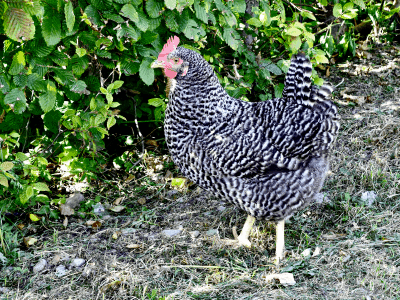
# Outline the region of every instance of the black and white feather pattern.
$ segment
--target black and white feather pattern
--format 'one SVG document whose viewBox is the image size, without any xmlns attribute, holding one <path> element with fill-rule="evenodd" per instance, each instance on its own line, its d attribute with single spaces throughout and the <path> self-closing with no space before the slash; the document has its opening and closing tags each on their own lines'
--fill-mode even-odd
<svg viewBox="0 0 400 300">
<path fill-rule="evenodd" d="M 321 188 L 329 167 L 328 156 L 339 129 L 337 110 L 335 106 L 328 98 L 333 90 L 330 86 L 324 85 L 319 89 L 311 84 L 311 64 L 304 54 L 299 54 L 293 57 L 285 82 L 283 97 L 263 102 L 254 103 L 246 102 L 230 97 L 221 86 L 210 65 L 198 53 L 178 46 L 168 57 L 180 57 L 188 68 L 185 77 L 180 71 L 171 86 L 168 105 L 165 116 L 165 136 L 172 158 L 184 175 L 205 189 L 222 197 L 244 210 L 250 215 L 272 221 L 278 221 L 289 217 L 298 209 L 310 203 Z"/>
</svg>

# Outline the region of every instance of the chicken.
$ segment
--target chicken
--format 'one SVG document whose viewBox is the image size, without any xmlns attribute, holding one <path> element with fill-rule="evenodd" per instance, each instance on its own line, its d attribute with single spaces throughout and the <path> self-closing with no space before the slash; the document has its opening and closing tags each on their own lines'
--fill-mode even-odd
<svg viewBox="0 0 400 300">
<path fill-rule="evenodd" d="M 162 67 L 167 80 L 167 92 L 169 100 L 165 115 L 165 137 L 172 159 L 184 175 L 203 188 L 225 199 L 247 212 L 248 217 L 241 233 L 237 239 L 240 245 L 250 246 L 249 234 L 256 218 L 277 222 L 276 241 L 276 257 L 278 262 L 283 258 L 284 244 L 284 220 L 290 217 L 296 211 L 311 203 L 322 186 L 329 167 L 329 154 L 338 132 L 339 126 L 337 108 L 328 98 L 333 90 L 327 84 L 319 88 L 311 84 L 312 67 L 310 61 L 302 54 L 293 55 L 285 81 L 285 85 L 282 97 L 267 101 L 254 103 L 242 101 L 229 96 L 220 84 L 212 68 L 197 52 L 178 46 L 179 39 L 175 37 L 168 40 L 158 58 L 152 65 L 152 68 Z"/>
</svg>

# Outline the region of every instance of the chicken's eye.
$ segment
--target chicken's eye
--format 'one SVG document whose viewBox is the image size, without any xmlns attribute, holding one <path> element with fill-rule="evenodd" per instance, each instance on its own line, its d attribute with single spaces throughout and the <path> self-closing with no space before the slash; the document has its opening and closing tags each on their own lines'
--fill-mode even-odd
<svg viewBox="0 0 400 300">
<path fill-rule="evenodd" d="M 178 58 L 174 58 L 173 60 L 176 64 L 180 61 L 179 60 Z"/>
</svg>

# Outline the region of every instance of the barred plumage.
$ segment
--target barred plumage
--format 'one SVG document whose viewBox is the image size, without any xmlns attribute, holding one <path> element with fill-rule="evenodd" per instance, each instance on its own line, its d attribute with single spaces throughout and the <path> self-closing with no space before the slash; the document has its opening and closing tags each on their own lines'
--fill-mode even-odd
<svg viewBox="0 0 400 300">
<path fill-rule="evenodd" d="M 251 216 L 272 221 L 281 221 L 290 216 L 298 209 L 310 203 L 323 184 L 329 166 L 328 155 L 339 129 L 337 110 L 335 106 L 328 98 L 332 91 L 331 86 L 325 85 L 319 89 L 311 84 L 311 64 L 304 54 L 299 54 L 293 57 L 285 82 L 283 97 L 256 103 L 244 102 L 229 96 L 220 84 L 210 65 L 198 53 L 179 46 L 168 55 L 168 59 L 179 58 L 183 61 L 171 68 L 178 73 L 174 80 L 169 78 L 169 101 L 165 116 L 165 136 L 173 161 L 177 164 L 184 175 L 205 189 L 219 195 L 247 212 Z"/>
</svg>

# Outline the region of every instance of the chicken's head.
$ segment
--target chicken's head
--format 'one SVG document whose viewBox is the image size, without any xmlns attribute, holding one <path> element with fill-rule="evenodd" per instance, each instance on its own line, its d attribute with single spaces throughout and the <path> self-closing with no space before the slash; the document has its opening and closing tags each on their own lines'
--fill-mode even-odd
<svg viewBox="0 0 400 300">
<path fill-rule="evenodd" d="M 179 43 L 179 38 L 176 36 L 170 38 L 164 46 L 160 54 L 159 55 L 157 60 L 152 63 L 151 68 L 163 68 L 166 76 L 172 79 L 176 77 L 179 71 L 186 73 L 187 71 L 187 66 L 185 71 L 183 68 L 185 67 L 182 59 L 174 55 L 175 50 L 176 50 Z"/>
<path fill-rule="evenodd" d="M 151 68 L 163 68 L 164 74 L 170 79 L 176 79 L 179 81 L 193 82 L 194 80 L 209 79 L 214 73 L 211 67 L 200 54 L 195 51 L 182 47 L 178 47 L 179 42 L 179 38 L 175 36 L 170 38 L 163 48 L 156 61 L 152 62 Z"/>
</svg>

